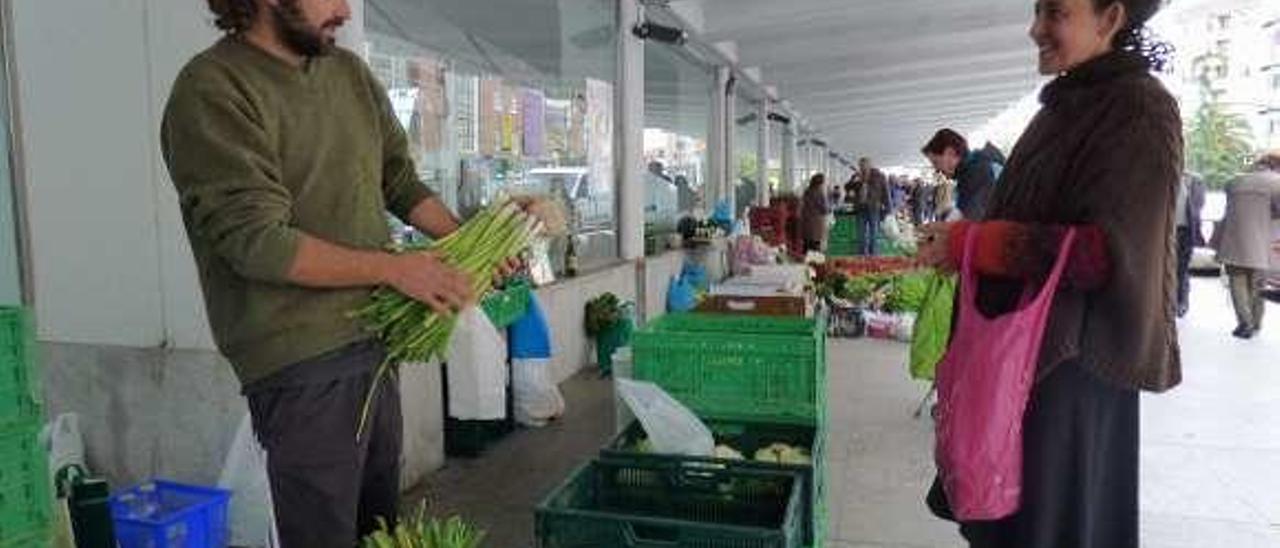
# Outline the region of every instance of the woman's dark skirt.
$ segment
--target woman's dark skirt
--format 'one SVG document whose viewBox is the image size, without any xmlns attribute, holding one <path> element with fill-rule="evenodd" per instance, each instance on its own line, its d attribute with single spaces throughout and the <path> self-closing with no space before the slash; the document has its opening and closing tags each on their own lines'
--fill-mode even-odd
<svg viewBox="0 0 1280 548">
<path fill-rule="evenodd" d="M 960 523 L 961 533 L 973 548 L 1138 548 L 1139 398 L 1138 391 L 1114 387 L 1096 378 L 1077 363 L 1069 362 L 1061 365 L 1034 387 L 1024 423 L 1024 472 L 1021 510 L 1013 516 L 999 521 Z M 952 519 L 939 483 L 935 481 L 927 499 L 930 508 L 942 518 Z"/>
</svg>

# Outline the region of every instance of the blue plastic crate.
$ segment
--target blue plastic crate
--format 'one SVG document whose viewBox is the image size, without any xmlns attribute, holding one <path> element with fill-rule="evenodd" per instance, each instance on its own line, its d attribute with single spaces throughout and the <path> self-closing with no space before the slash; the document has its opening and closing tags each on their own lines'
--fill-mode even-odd
<svg viewBox="0 0 1280 548">
<path fill-rule="evenodd" d="M 185 485 L 161 480 L 157 480 L 119 493 L 112 497 L 110 502 L 117 540 L 121 548 L 225 548 L 227 544 L 227 510 L 231 492 L 214 488 Z"/>
</svg>

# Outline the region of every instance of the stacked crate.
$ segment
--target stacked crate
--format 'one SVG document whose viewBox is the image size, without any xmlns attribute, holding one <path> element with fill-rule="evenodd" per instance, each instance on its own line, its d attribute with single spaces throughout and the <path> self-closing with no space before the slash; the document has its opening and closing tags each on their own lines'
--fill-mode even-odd
<svg viewBox="0 0 1280 548">
<path fill-rule="evenodd" d="M 638 443 L 645 433 L 635 421 L 605 447 L 600 454 L 549 495 L 537 510 L 536 523 L 539 548 L 573 548 L 589 546 L 654 546 L 728 548 L 815 548 L 824 546 L 826 524 L 825 487 L 825 318 L 750 316 L 690 313 L 661 317 L 633 335 L 634 378 L 655 383 L 694 411 L 707 425 L 718 443 L 730 445 L 743 452 L 746 459 L 655 454 L 639 450 Z M 809 450 L 809 463 L 780 463 L 752 460 L 755 452 L 777 443 Z"/>
<path fill-rule="evenodd" d="M 37 439 L 43 420 L 32 318 L 28 310 L 18 307 L 0 307 L 0 548 L 47 545 L 51 516 L 51 503 L 47 459 Z"/>
<path fill-rule="evenodd" d="M 636 428 L 622 434 L 603 453 L 608 458 L 628 456 L 641 460 L 670 459 L 682 462 L 796 473 L 802 478 L 803 546 L 822 547 L 825 530 L 826 336 L 825 317 L 757 316 L 691 313 L 667 315 L 651 323 L 633 337 L 634 378 L 657 384 L 696 413 L 710 427 L 718 442 L 732 446 L 751 459 L 756 451 L 775 442 L 808 449 L 812 460 L 808 465 L 777 464 L 709 458 L 646 455 L 628 451 L 640 434 Z"/>
</svg>

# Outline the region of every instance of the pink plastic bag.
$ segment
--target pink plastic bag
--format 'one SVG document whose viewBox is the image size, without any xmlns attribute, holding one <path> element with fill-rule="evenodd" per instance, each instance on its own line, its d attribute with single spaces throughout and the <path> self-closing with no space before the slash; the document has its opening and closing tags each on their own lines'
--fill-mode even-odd
<svg viewBox="0 0 1280 548">
<path fill-rule="evenodd" d="M 977 275 L 972 266 L 977 230 L 968 230 L 962 267 L 957 324 L 947 351 L 937 370 L 938 407 L 937 411 L 935 456 L 943 488 L 952 511 L 959 521 L 989 521 L 1010 516 L 1019 509 L 1022 480 L 1022 437 L 1023 419 L 1035 373 L 1047 320 L 1075 235 L 1072 228 L 1064 239 L 1051 275 L 1034 299 L 1029 288 L 1018 310 L 989 319 L 978 310 L 976 302 Z"/>
</svg>

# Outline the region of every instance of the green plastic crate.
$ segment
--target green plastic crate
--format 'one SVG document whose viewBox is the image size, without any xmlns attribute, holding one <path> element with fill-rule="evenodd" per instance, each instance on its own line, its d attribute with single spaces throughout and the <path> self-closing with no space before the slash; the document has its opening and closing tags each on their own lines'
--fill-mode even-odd
<svg viewBox="0 0 1280 548">
<path fill-rule="evenodd" d="M 510 284 L 504 289 L 490 293 L 481 301 L 481 307 L 494 325 L 499 328 L 507 327 L 525 314 L 529 306 L 531 287 L 527 281 L 520 281 Z"/>
<path fill-rule="evenodd" d="M 602 459 L 587 464 L 551 493 L 536 510 L 536 528 L 539 548 L 667 547 L 672 548 L 799 548 L 803 546 L 801 508 L 802 478 L 796 473 L 764 470 L 695 468 L 663 463 L 624 462 Z"/>
<path fill-rule="evenodd" d="M 35 529 L 33 532 L 9 539 L 0 540 L 0 548 L 40 548 L 52 545 L 53 539 L 51 532 L 47 529 Z"/>
<path fill-rule="evenodd" d="M 810 318 L 688 313 L 661 317 L 633 335 L 633 377 L 657 384 L 700 416 L 735 420 L 795 424 L 822 424 L 825 418 L 826 364 L 825 317 Z"/>
<path fill-rule="evenodd" d="M 743 453 L 747 460 L 740 460 L 638 452 L 635 448 L 638 441 L 645 435 L 642 426 L 637 422 L 633 422 L 601 451 L 601 456 L 613 460 L 628 460 L 638 462 L 665 462 L 692 463 L 722 467 L 768 470 L 798 473 L 804 478 L 802 500 L 803 505 L 802 516 L 804 523 L 804 543 L 814 545 L 819 528 L 816 509 L 824 505 L 822 497 L 825 493 L 825 431 L 816 425 L 775 424 L 707 419 L 705 423 L 712 432 L 717 444 L 727 445 Z M 811 463 L 806 465 L 777 464 L 751 460 L 756 451 L 774 443 L 783 443 L 808 450 L 811 457 Z"/>
<path fill-rule="evenodd" d="M 37 427 L 31 426 L 0 431 L 0 546 L 48 530 L 51 518 L 51 498 L 46 458 L 37 441 Z"/>
<path fill-rule="evenodd" d="M 42 399 L 38 371 L 35 366 L 36 351 L 32 318 L 26 309 L 18 307 L 0 307 L 0 427 L 40 421 Z"/>
</svg>

